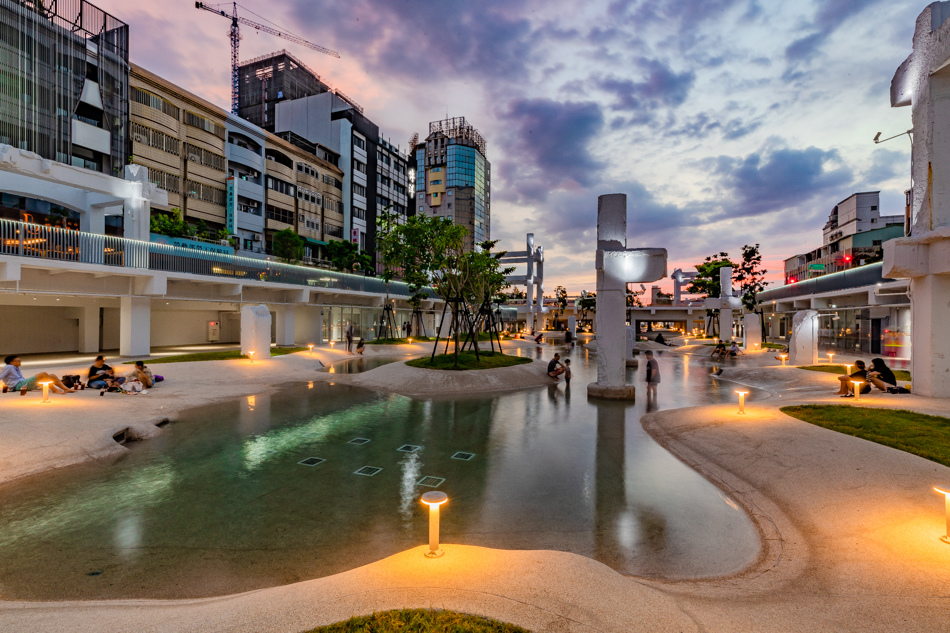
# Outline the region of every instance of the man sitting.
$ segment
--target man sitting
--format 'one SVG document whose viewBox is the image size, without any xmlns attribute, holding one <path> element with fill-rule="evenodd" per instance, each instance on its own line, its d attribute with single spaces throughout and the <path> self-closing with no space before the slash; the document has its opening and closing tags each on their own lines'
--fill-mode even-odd
<svg viewBox="0 0 950 633">
<path fill-rule="evenodd" d="M 560 356 L 557 352 L 549 363 L 547 369 L 548 375 L 556 381 L 560 380 L 559 376 L 565 371 L 565 367 L 560 361 Z"/>
<path fill-rule="evenodd" d="M 100 355 L 96 357 L 94 363 L 90 368 L 88 372 L 88 386 L 93 389 L 105 389 L 120 385 L 124 382 L 125 378 L 117 378 L 115 377 L 113 368 L 104 362 L 104 357 Z"/>
<path fill-rule="evenodd" d="M 145 365 L 143 361 L 140 360 L 135 362 L 135 368 L 132 372 L 132 377 L 142 383 L 145 388 L 150 388 L 154 385 L 156 381 L 155 377 L 149 368 Z"/>
<path fill-rule="evenodd" d="M 25 395 L 27 391 L 36 390 L 40 382 L 50 381 L 52 390 L 56 393 L 70 393 L 78 390 L 66 386 L 57 376 L 43 372 L 39 373 L 28 379 L 24 378 L 20 368 L 22 363 L 17 355 L 9 355 L 4 360 L 5 365 L 0 371 L 0 381 L 3 385 L 3 392 L 12 391 L 20 391 L 21 395 Z"/>
</svg>

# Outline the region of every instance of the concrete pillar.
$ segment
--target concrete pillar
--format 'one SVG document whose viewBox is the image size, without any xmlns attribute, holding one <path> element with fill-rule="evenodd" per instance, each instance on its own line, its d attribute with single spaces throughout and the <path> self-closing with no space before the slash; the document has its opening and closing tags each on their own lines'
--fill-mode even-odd
<svg viewBox="0 0 950 633">
<path fill-rule="evenodd" d="M 577 322 L 576 316 L 568 316 L 568 331 L 570 331 L 572 338 L 576 338 L 576 320 Z"/>
<path fill-rule="evenodd" d="M 93 208 L 80 211 L 80 231 L 101 235 L 105 234 L 105 229 L 104 214 L 102 210 L 97 208 Z"/>
<path fill-rule="evenodd" d="M 919 276 L 913 278 L 911 284 L 911 362 L 912 392 L 925 396 L 945 398 L 950 397 L 950 306 L 950 274 Z"/>
<path fill-rule="evenodd" d="M 733 329 L 733 315 L 729 300 L 732 299 L 732 275 L 733 271 L 732 267 L 724 267 L 719 269 L 721 292 L 720 297 L 722 302 L 719 314 L 719 339 L 727 341 L 731 340 Z"/>
<path fill-rule="evenodd" d="M 743 346 L 745 350 L 752 350 L 756 349 L 755 345 L 762 343 L 762 332 L 760 315 L 754 313 L 744 315 L 744 327 Z"/>
<path fill-rule="evenodd" d="M 78 351 L 81 353 L 99 353 L 100 317 L 100 307 L 97 305 L 80 307 L 79 332 Z"/>
<path fill-rule="evenodd" d="M 324 324 L 324 310 L 320 309 L 317 313 L 313 344 L 320 347 L 324 342 L 323 338 Z"/>
<path fill-rule="evenodd" d="M 120 300 L 120 355 L 124 357 L 145 356 L 150 355 L 150 321 L 151 299 L 147 297 L 133 296 L 123 296 Z"/>
<path fill-rule="evenodd" d="M 818 358 L 819 314 L 816 310 L 803 310 L 795 313 L 792 325 L 792 337 L 789 352 L 789 365 L 812 365 L 817 364 Z"/>
<path fill-rule="evenodd" d="M 625 367 L 638 367 L 638 362 L 634 354 L 634 352 L 637 348 L 637 339 L 638 329 L 636 325 L 629 326 L 626 326 L 625 353 Z"/>
<path fill-rule="evenodd" d="M 276 310 L 276 344 L 279 346 L 294 346 L 295 342 L 295 305 L 278 306 Z"/>
<path fill-rule="evenodd" d="M 254 360 L 270 358 L 271 326 L 272 317 L 266 305 L 244 305 L 241 310 L 241 353 L 247 355 L 249 351 L 255 351 Z"/>
</svg>

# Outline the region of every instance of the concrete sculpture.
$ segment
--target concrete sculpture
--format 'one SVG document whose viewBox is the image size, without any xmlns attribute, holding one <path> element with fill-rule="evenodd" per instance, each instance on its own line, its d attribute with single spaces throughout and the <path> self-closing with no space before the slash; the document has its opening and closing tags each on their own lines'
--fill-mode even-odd
<svg viewBox="0 0 950 633">
<path fill-rule="evenodd" d="M 741 298 L 735 296 L 732 286 L 732 277 L 733 271 L 732 267 L 723 267 L 719 269 L 720 279 L 720 298 L 706 298 L 705 303 L 705 308 L 719 311 L 719 339 L 724 340 L 731 340 L 733 329 L 733 310 L 737 310 L 742 308 Z"/>
<path fill-rule="evenodd" d="M 502 266 L 525 264 L 527 268 L 525 275 L 513 275 L 506 277 L 506 281 L 513 286 L 525 285 L 526 289 L 526 306 L 528 326 L 533 330 L 539 330 L 541 315 L 547 312 L 543 304 L 543 269 L 544 259 L 542 246 L 535 246 L 535 238 L 533 233 L 527 233 L 526 238 L 526 251 L 509 251 L 500 261 Z"/>
<path fill-rule="evenodd" d="M 678 268 L 672 273 L 671 278 L 674 282 L 673 305 L 676 306 L 682 306 L 682 291 L 698 276 L 698 272 L 685 272 Z"/>
<path fill-rule="evenodd" d="M 803 310 L 796 313 L 793 318 L 792 329 L 792 335 L 789 347 L 789 364 L 794 365 L 817 365 L 818 357 L 819 314 L 816 310 Z"/>
<path fill-rule="evenodd" d="M 950 179 L 950 76 L 950 2 L 933 2 L 918 16 L 913 42 L 913 52 L 898 68 L 891 85 L 891 107 L 912 106 L 912 189 L 909 196 L 911 208 L 906 227 L 907 236 L 884 242 L 883 275 L 888 278 L 909 278 L 911 307 L 911 369 L 914 393 L 935 397 L 950 397 L 950 338 L 945 329 L 950 321 L 950 188 L 946 187 Z"/>
<path fill-rule="evenodd" d="M 265 359 L 270 358 L 271 328 L 272 317 L 267 305 L 244 305 L 241 310 L 241 352 L 244 356 L 254 351 L 252 360 Z"/>
<path fill-rule="evenodd" d="M 596 265 L 597 280 L 596 315 L 596 328 L 598 343 L 598 382 L 588 384 L 588 396 L 612 399 L 634 399 L 635 387 L 626 385 L 626 288 L 628 283 L 644 283 L 656 281 L 666 276 L 667 250 L 659 248 L 627 249 L 626 194 L 608 194 L 598 198 L 598 211 Z"/>
<path fill-rule="evenodd" d="M 755 350 L 757 344 L 761 345 L 762 339 L 762 327 L 760 315 L 755 313 L 745 314 L 743 318 L 743 346 L 745 350 Z"/>
</svg>

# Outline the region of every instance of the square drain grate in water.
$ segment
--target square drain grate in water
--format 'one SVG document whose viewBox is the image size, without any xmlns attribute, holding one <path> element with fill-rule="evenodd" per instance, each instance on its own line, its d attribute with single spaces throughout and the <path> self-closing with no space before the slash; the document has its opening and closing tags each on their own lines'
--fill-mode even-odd
<svg viewBox="0 0 950 633">
<path fill-rule="evenodd" d="M 471 461 L 477 454 L 466 452 L 460 451 L 455 453 L 451 457 L 451 459 L 466 461 Z"/>
<path fill-rule="evenodd" d="M 417 485 L 435 488 L 440 486 L 444 483 L 445 479 L 437 477 L 431 476 L 425 476 L 417 482 Z"/>
<path fill-rule="evenodd" d="M 363 466 L 353 473 L 355 474 L 370 477 L 374 476 L 383 470 L 382 468 L 373 466 Z"/>
<path fill-rule="evenodd" d="M 420 450 L 422 447 L 418 445 L 405 444 L 396 449 L 397 451 L 404 452 L 414 452 Z"/>
<path fill-rule="evenodd" d="M 315 466 L 326 461 L 325 459 L 317 457 L 310 457 L 298 462 L 299 465 L 310 466 Z"/>
<path fill-rule="evenodd" d="M 363 438 L 359 437 L 351 440 L 347 443 L 358 445 L 363 445 L 369 443 L 371 440 L 367 438 Z"/>
</svg>

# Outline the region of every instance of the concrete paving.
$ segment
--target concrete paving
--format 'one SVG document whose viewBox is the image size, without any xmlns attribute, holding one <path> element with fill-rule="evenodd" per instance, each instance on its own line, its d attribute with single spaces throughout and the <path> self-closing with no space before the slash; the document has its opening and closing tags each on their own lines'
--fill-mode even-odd
<svg viewBox="0 0 950 633">
<path fill-rule="evenodd" d="M 943 498 L 932 491 L 933 484 L 950 484 L 950 469 L 903 452 L 797 421 L 777 411 L 782 405 L 814 402 L 909 409 L 930 413 L 950 411 L 950 403 L 908 395 L 874 394 L 859 401 L 838 399 L 835 375 L 778 367 L 765 352 L 727 364 L 720 379 L 759 387 L 744 416 L 737 415 L 737 405 L 720 405 L 651 413 L 642 419 L 645 429 L 672 452 L 717 485 L 749 513 L 763 538 L 763 555 L 748 569 L 731 577 L 693 581 L 665 582 L 625 577 L 585 557 L 553 551 L 503 551 L 448 544 L 443 559 L 427 560 L 420 547 L 340 575 L 243 594 L 203 600 L 58 603 L 0 602 L 0 631 L 300 631 L 354 615 L 396 607 L 450 608 L 497 618 L 537 631 L 950 631 L 950 547 L 937 538 L 944 533 Z M 297 357 L 286 364 L 288 374 L 304 372 Z M 253 369 L 240 365 L 230 377 L 250 376 Z"/>
</svg>

